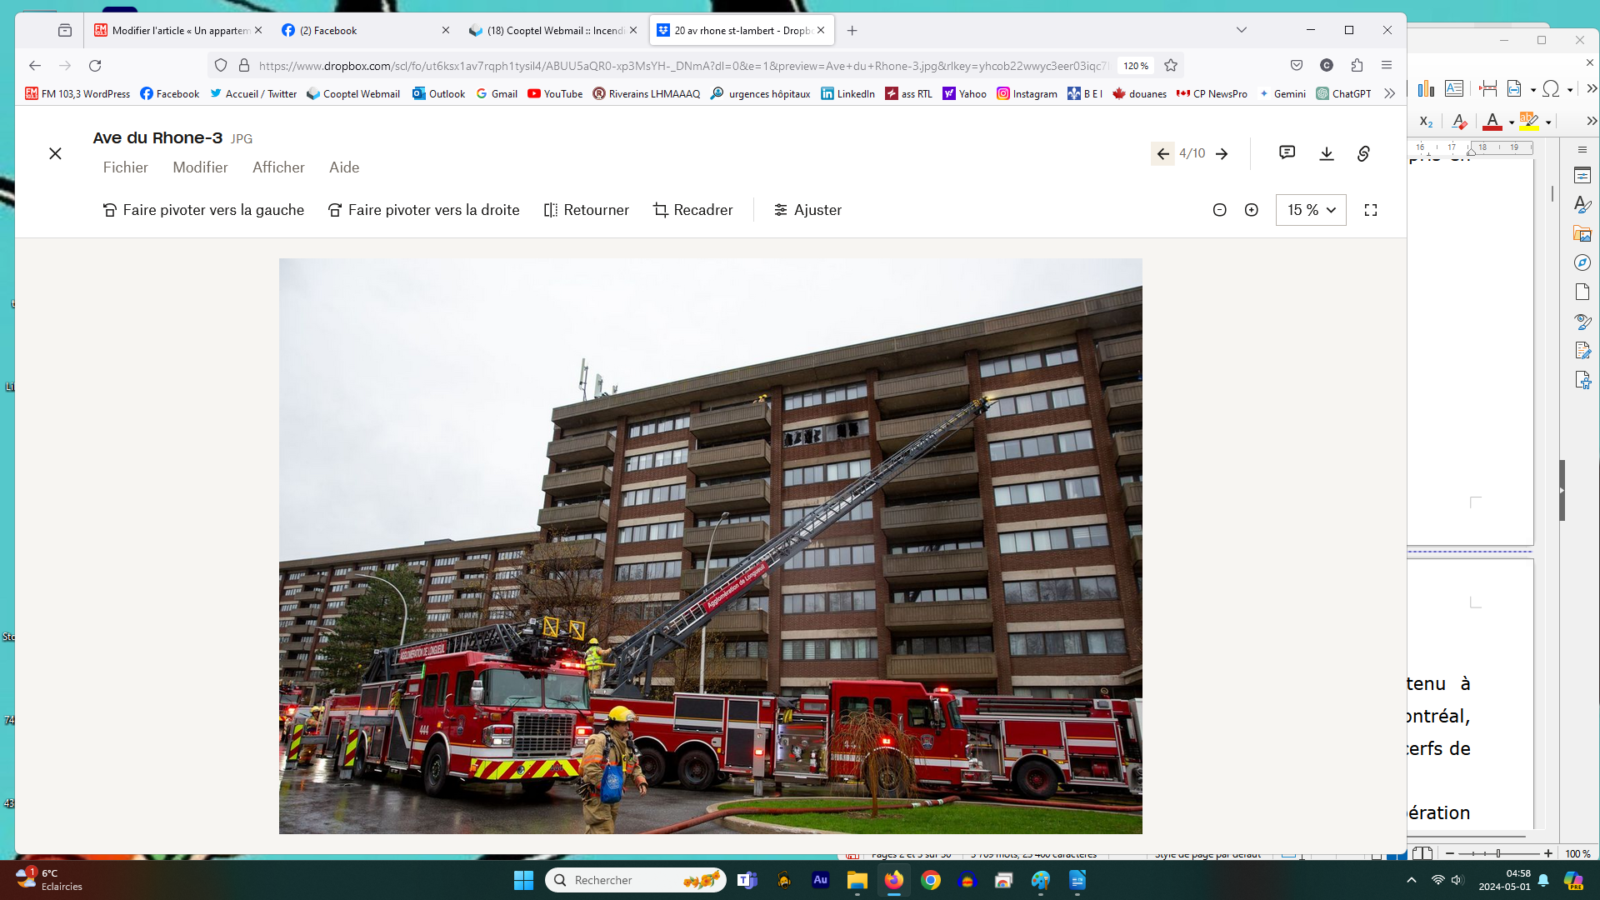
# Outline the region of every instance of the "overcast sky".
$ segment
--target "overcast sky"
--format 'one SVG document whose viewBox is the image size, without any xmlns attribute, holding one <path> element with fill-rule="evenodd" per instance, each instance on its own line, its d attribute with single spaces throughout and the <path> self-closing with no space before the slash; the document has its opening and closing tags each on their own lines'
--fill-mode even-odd
<svg viewBox="0 0 1600 900">
<path fill-rule="evenodd" d="M 553 407 L 578 401 L 580 361 L 589 361 L 591 395 L 595 373 L 624 391 L 730 368 L 1096 295 L 1142 283 L 1139 260 L 577 260 L 285 260 L 281 266 L 280 475 L 280 560 L 375 550 L 443 538 L 464 539 L 535 530 Z"/>
</svg>

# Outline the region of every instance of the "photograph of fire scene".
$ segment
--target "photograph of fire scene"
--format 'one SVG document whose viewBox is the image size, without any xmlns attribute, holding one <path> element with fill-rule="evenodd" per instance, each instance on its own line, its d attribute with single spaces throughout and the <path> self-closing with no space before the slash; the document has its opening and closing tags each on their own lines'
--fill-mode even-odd
<svg viewBox="0 0 1600 900">
<path fill-rule="evenodd" d="M 452 260 L 283 260 L 280 280 L 279 831 L 322 834 L 1141 833 L 1142 829 L 1142 267 L 1139 260 L 837 259 Z"/>
</svg>

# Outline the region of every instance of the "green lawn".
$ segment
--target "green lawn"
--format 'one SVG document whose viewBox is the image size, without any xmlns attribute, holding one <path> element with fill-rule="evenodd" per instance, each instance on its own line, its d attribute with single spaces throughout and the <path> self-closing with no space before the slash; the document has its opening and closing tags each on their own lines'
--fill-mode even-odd
<svg viewBox="0 0 1600 900">
<path fill-rule="evenodd" d="M 1103 813 L 1089 811 L 957 802 L 953 805 L 910 809 L 882 809 L 876 820 L 867 812 L 744 816 L 751 820 L 832 831 L 865 834 L 893 833 L 898 834 L 980 833 L 1012 834 L 1035 833 L 1082 834 L 1092 833 L 1142 834 L 1142 817 L 1138 815 Z M 866 806 L 865 798 L 808 798 L 790 800 L 756 800 L 739 802 L 731 806 L 783 807 Z"/>
</svg>

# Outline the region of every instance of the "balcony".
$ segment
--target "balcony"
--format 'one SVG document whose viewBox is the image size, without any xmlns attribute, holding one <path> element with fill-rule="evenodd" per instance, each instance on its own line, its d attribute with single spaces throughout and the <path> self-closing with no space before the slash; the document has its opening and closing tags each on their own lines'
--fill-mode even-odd
<svg viewBox="0 0 1600 900">
<path fill-rule="evenodd" d="M 970 536 L 981 534 L 983 523 L 981 500 L 975 498 L 947 501 L 883 508 L 881 518 L 882 528 L 886 535 L 895 540 L 912 538 Z"/>
<path fill-rule="evenodd" d="M 612 484 L 612 469 L 605 465 L 597 465 L 569 471 L 544 475 L 542 486 L 544 493 L 552 497 L 591 496 L 601 494 L 609 494 Z"/>
<path fill-rule="evenodd" d="M 976 653 L 972 654 L 927 655 L 892 655 L 888 657 L 887 678 L 899 680 L 934 681 L 986 681 L 997 679 L 997 667 L 995 653 Z"/>
<path fill-rule="evenodd" d="M 1142 466 L 1142 430 L 1120 432 L 1114 435 L 1114 439 L 1116 455 L 1116 463 L 1118 467 L 1137 467 Z"/>
<path fill-rule="evenodd" d="M 287 627 L 287 633 L 294 636 L 304 636 L 312 634 L 313 624 L 309 623 L 305 624 L 295 624 Z"/>
<path fill-rule="evenodd" d="M 988 559 L 985 547 L 971 549 L 887 555 L 883 561 L 884 575 L 892 586 L 950 585 L 954 582 L 979 580 L 988 573 Z"/>
<path fill-rule="evenodd" d="M 450 599 L 448 603 L 448 608 L 452 610 L 464 609 L 471 610 L 475 610 L 480 608 L 484 605 L 485 601 L 483 597 L 471 598 L 465 598 L 457 596 Z"/>
<path fill-rule="evenodd" d="M 451 632 L 476 628 L 482 624 L 478 618 L 474 616 L 472 617 L 453 617 L 444 621 L 444 623 L 448 630 Z"/>
<path fill-rule="evenodd" d="M 306 591 L 302 590 L 300 593 L 292 595 L 284 595 L 279 602 L 317 603 L 322 601 L 325 596 L 323 591 Z"/>
<path fill-rule="evenodd" d="M 530 556 L 530 561 L 536 564 L 564 564 L 568 563 L 586 568 L 599 563 L 604 559 L 606 544 L 602 541 L 590 538 L 576 541 L 555 541 L 533 545 Z"/>
<path fill-rule="evenodd" d="M 609 502 L 596 500 L 567 506 L 550 507 L 539 510 L 537 517 L 538 526 L 542 529 L 558 529 L 579 533 L 603 530 L 607 527 L 609 512 Z"/>
<path fill-rule="evenodd" d="M 575 437 L 563 438 L 550 442 L 547 446 L 547 456 L 553 463 L 562 466 L 584 463 L 604 463 L 613 461 L 615 454 L 615 436 L 607 432 L 596 432 Z"/>
<path fill-rule="evenodd" d="M 1142 571 L 1142 534 L 1130 537 L 1131 554 L 1136 571 Z"/>
<path fill-rule="evenodd" d="M 717 661 L 714 667 L 708 663 L 708 669 L 717 677 L 728 680 L 765 682 L 767 678 L 767 658 L 724 658 Z"/>
<path fill-rule="evenodd" d="M 688 456 L 688 470 L 702 477 L 717 477 L 744 474 L 768 473 L 771 469 L 769 441 L 759 439 L 738 443 L 691 450 Z"/>
<path fill-rule="evenodd" d="M 299 641 L 280 643 L 279 649 L 283 652 L 305 652 L 310 650 L 310 643 Z M 301 662 L 301 660 L 295 660 L 292 662 Z"/>
<path fill-rule="evenodd" d="M 767 511 L 770 507 L 770 491 L 768 483 L 760 478 L 750 481 L 698 487 L 692 487 L 687 490 L 686 505 L 690 511 L 703 515 L 717 515 L 725 511 L 730 513 Z"/>
<path fill-rule="evenodd" d="M 1100 375 L 1104 378 L 1121 377 L 1141 372 L 1142 362 L 1142 334 L 1102 341 L 1097 347 Z"/>
<path fill-rule="evenodd" d="M 709 629 L 715 634 L 734 636 L 763 635 L 768 634 L 767 612 L 763 610 L 741 610 L 720 613 L 711 619 Z"/>
<path fill-rule="evenodd" d="M 895 415 L 933 408 L 946 408 L 966 402 L 970 395 L 969 371 L 964 365 L 953 368 L 878 381 L 874 392 L 880 411 L 886 415 Z"/>
<path fill-rule="evenodd" d="M 292 584 L 307 587 L 319 588 L 326 585 L 328 578 L 326 575 L 318 574 L 308 574 L 290 583 Z"/>
<path fill-rule="evenodd" d="M 1142 514 L 1142 482 L 1130 482 L 1121 485 L 1122 491 L 1124 512 L 1129 515 L 1136 516 Z"/>
<path fill-rule="evenodd" d="M 952 493 L 963 490 L 976 489 L 978 485 L 978 463 L 975 453 L 964 453 L 922 459 L 915 463 L 896 478 L 883 486 L 882 491 L 887 497 L 914 496 L 923 494 Z"/>
<path fill-rule="evenodd" d="M 955 413 L 953 410 L 903 418 L 880 420 L 877 425 L 877 439 L 886 455 L 897 451 L 932 429 Z M 944 448 L 971 447 L 974 441 L 974 432 L 970 420 L 967 425 L 949 436 L 940 446 Z"/>
<path fill-rule="evenodd" d="M 1105 396 L 1108 409 L 1108 419 L 1113 422 L 1134 421 L 1142 419 L 1142 382 L 1127 383 L 1106 388 Z"/>
<path fill-rule="evenodd" d="M 714 549 L 711 540 L 713 526 L 707 525 L 686 530 L 684 538 L 684 549 L 697 553 L 705 553 L 713 549 L 718 552 L 741 553 L 755 549 L 769 539 L 770 528 L 767 522 L 750 522 L 720 526 L 715 529 Z"/>
<path fill-rule="evenodd" d="M 698 440 L 719 441 L 740 437 L 770 436 L 771 430 L 770 407 L 765 402 L 754 402 L 720 409 L 691 414 L 690 431 Z"/>
<path fill-rule="evenodd" d="M 456 569 L 462 578 L 482 577 L 481 575 L 475 576 L 470 573 L 482 573 L 487 571 L 489 567 L 489 560 L 483 559 L 462 559 L 456 565 Z"/>
<path fill-rule="evenodd" d="M 705 569 L 691 569 L 683 572 L 680 585 L 682 590 L 692 593 L 701 589 L 703 581 L 707 578 Z M 767 589 L 769 584 L 767 575 L 763 574 L 761 578 L 751 583 L 750 590 Z M 726 568 L 714 568 L 710 570 L 709 580 L 714 581 L 725 572 Z"/>
<path fill-rule="evenodd" d="M 352 582 L 349 588 L 344 591 L 339 593 L 339 598 L 350 599 L 366 595 L 370 588 L 365 582 Z"/>
<path fill-rule="evenodd" d="M 912 603 L 892 603 L 885 606 L 885 624 L 891 631 L 916 632 L 929 632 L 962 629 L 975 626 L 988 627 L 993 624 L 993 610 L 989 600 L 971 600 L 967 601 L 943 601 Z"/>
</svg>

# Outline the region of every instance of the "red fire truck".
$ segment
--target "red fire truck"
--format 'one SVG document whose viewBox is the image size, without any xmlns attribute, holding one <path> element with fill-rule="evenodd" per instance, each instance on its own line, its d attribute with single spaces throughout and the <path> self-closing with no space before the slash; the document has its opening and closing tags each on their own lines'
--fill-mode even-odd
<svg viewBox="0 0 1600 900">
<path fill-rule="evenodd" d="M 910 754 L 915 782 L 930 787 L 986 785 L 989 776 L 967 758 L 967 738 L 952 694 L 930 692 L 920 683 L 877 680 L 839 680 L 830 684 L 829 693 L 787 699 L 764 695 L 678 694 L 666 701 L 636 700 L 623 701 L 639 717 L 632 729 L 642 772 L 652 786 L 675 779 L 686 789 L 704 790 L 732 775 L 760 774 L 781 783 L 851 782 L 860 778 L 863 750 L 834 744 L 832 737 L 850 715 L 869 712 L 890 719 L 912 740 L 912 747 L 887 745 L 865 749 L 865 753 Z M 905 793 L 900 766 L 879 767 L 880 793 L 889 796 Z M 596 721 L 603 721 L 617 699 L 599 695 L 591 702 Z"/>
<path fill-rule="evenodd" d="M 1061 787 L 1123 790 L 1142 794 L 1141 721 L 1139 701 L 1103 699 L 1038 698 L 1010 696 L 981 696 L 957 694 L 960 718 L 969 732 L 970 754 L 995 787 L 1009 787 L 1028 799 L 1050 799 Z"/>
<path fill-rule="evenodd" d="M 545 793 L 557 779 L 576 777 L 583 744 L 592 730 L 588 721 L 589 693 L 580 655 L 569 647 L 566 635 L 533 628 L 499 624 L 378 651 L 358 694 L 332 696 L 327 703 L 325 732 L 342 736 L 353 723 L 360 731 L 355 774 L 360 777 L 395 770 L 420 774 L 426 794 L 441 797 L 463 781 L 519 782 L 529 794 Z"/>
<path fill-rule="evenodd" d="M 286 735 L 295 720 L 298 713 L 303 694 L 300 688 L 287 687 L 279 686 L 279 721 L 281 734 Z"/>
</svg>

